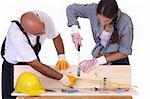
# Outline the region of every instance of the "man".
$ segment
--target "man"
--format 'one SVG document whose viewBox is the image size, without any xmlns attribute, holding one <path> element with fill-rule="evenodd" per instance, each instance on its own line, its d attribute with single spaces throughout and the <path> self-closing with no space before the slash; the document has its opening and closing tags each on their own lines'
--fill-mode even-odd
<svg viewBox="0 0 150 99">
<path fill-rule="evenodd" d="M 62 69 L 66 69 L 70 66 L 69 65 L 65 58 L 65 55 L 63 43 L 60 35 L 57 31 L 57 30 L 52 20 L 46 13 L 39 11 L 34 11 L 30 12 L 25 13 L 20 17 L 16 20 L 13 20 L 8 30 L 8 32 L 6 38 L 3 43 L 1 53 L 4 60 L 2 68 L 2 95 L 3 99 L 11 99 L 16 98 L 11 96 L 11 94 L 13 91 L 13 65 L 22 65 L 26 64 L 30 65 L 30 66 L 46 76 L 53 78 L 60 81 L 62 84 L 67 86 L 72 84 L 75 82 L 75 78 L 73 76 L 67 75 L 63 75 L 54 70 L 48 66 L 40 62 L 40 60 L 38 56 L 38 54 L 45 39 L 48 38 L 53 40 L 58 56 L 59 59 L 57 63 L 57 69 L 62 70 Z"/>
</svg>

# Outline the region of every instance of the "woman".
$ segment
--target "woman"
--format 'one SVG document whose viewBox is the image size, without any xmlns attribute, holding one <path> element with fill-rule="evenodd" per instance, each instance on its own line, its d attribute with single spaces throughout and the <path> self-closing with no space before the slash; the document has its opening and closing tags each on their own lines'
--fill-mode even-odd
<svg viewBox="0 0 150 99">
<path fill-rule="evenodd" d="M 68 26 L 72 28 L 72 39 L 75 45 L 76 49 L 78 49 L 78 47 L 81 43 L 82 38 L 78 30 L 80 28 L 79 24 L 77 20 L 78 17 L 84 18 L 88 18 L 90 21 L 90 23 L 93 35 L 94 40 L 96 44 L 92 52 L 94 59 L 82 61 L 80 64 L 82 72 L 87 72 L 88 69 L 94 66 L 97 66 L 101 64 L 123 65 L 129 65 L 128 55 L 131 55 L 132 51 L 133 33 L 133 25 L 130 17 L 119 9 L 116 1 L 114 0 L 101 0 L 98 5 L 94 3 L 92 4 L 88 4 L 82 5 L 84 4 L 73 4 L 68 6 L 67 9 Z"/>
</svg>

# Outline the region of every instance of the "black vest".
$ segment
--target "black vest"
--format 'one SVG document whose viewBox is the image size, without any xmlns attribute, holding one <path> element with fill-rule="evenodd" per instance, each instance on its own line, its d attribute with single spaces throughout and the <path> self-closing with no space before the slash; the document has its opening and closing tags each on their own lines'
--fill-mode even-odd
<svg viewBox="0 0 150 99">
<path fill-rule="evenodd" d="M 29 44 L 34 51 L 36 55 L 38 60 L 40 61 L 38 54 L 41 49 L 41 45 L 39 41 L 40 40 L 40 36 L 37 36 L 36 41 L 35 47 L 34 45 L 33 47 L 30 41 L 29 37 L 28 37 L 26 32 L 24 32 L 24 30 L 19 22 L 15 20 L 14 20 L 10 22 L 15 22 L 20 29 L 26 37 L 28 41 Z M 5 40 L 3 42 L 1 50 L 1 55 L 4 60 L 3 54 L 4 56 L 5 53 L 5 45 L 6 37 Z M 21 63 L 22 65 L 22 62 Z"/>
</svg>

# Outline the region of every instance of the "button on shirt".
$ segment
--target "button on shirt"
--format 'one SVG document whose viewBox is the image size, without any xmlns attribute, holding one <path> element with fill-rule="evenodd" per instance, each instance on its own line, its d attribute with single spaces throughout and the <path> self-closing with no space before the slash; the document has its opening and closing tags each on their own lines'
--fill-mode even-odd
<svg viewBox="0 0 150 99">
<path fill-rule="evenodd" d="M 27 39 L 18 26 L 13 21 L 9 27 L 6 38 L 5 47 L 5 52 L 4 56 L 5 60 L 9 62 L 10 63 L 16 64 L 18 62 L 29 62 L 34 60 L 37 59 L 37 58 L 33 50 L 29 44 L 28 43 Z M 59 33 L 56 28 L 55 25 L 50 17 L 50 15 L 49 17 L 46 13 L 39 11 L 32 11 L 36 14 L 37 14 L 41 21 L 44 23 L 45 27 L 45 31 L 46 33 L 40 36 L 40 43 L 43 44 L 44 40 L 47 38 L 52 39 L 58 36 L 59 34 Z M 28 36 L 30 40 L 32 45 L 34 46 L 36 43 L 36 38 L 37 36 L 30 34 L 32 33 L 27 33 Z M 20 17 L 16 20 L 19 22 L 20 22 Z"/>
</svg>

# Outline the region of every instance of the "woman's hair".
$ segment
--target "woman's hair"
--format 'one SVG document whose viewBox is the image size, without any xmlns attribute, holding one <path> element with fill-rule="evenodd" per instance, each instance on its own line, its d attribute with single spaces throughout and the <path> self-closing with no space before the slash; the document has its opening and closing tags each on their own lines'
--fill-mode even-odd
<svg viewBox="0 0 150 99">
<path fill-rule="evenodd" d="M 118 7 L 116 0 L 101 0 L 98 5 L 97 8 L 96 13 L 104 16 L 105 17 L 109 18 L 113 18 L 112 24 L 114 24 L 114 31 L 111 37 L 111 41 L 110 39 L 111 42 L 109 43 L 117 43 L 119 39 L 119 36 L 117 32 L 116 23 L 117 19 Z"/>
<path fill-rule="evenodd" d="M 118 10 L 118 6 L 116 1 L 114 0 L 101 0 L 98 5 L 97 8 L 97 14 L 99 14 L 109 18 L 113 18 L 116 17 Z"/>
</svg>

